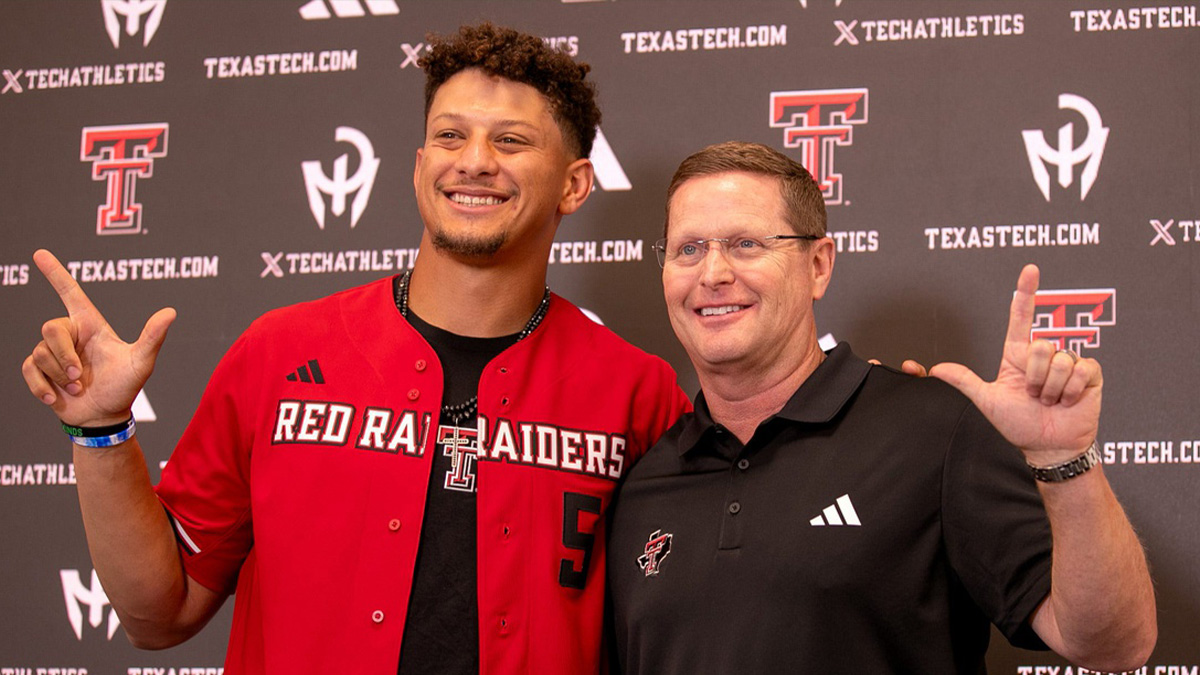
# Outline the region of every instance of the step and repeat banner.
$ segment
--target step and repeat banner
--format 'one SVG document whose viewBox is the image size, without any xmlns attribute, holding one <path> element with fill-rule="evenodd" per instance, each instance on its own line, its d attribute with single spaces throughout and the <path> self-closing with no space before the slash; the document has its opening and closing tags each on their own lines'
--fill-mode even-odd
<svg viewBox="0 0 1200 675">
<path fill-rule="evenodd" d="M 550 258 L 549 285 L 632 342 L 671 361 L 690 393 L 697 381 L 667 322 L 651 243 L 661 236 L 664 190 L 678 161 L 706 144 L 733 139 L 763 142 L 804 163 L 822 184 L 838 256 L 834 284 L 817 310 L 819 332 L 885 362 L 957 360 L 994 375 L 1018 270 L 1028 261 L 1043 267 L 1035 334 L 1103 362 L 1106 386 L 1100 441 L 1105 470 L 1146 545 L 1158 590 L 1160 641 L 1144 673 L 1163 675 L 1200 673 L 1200 359 L 1200 3 L 868 0 L 683 1 L 643 0 L 551 0 L 423 2 L 418 0 L 1 0 L 0 5 L 0 302 L 7 321 L 0 344 L 0 398 L 7 420 L 0 455 L 0 674 L 221 673 L 232 602 L 198 637 L 170 651 L 144 652 L 130 647 L 90 564 L 78 511 L 69 441 L 20 379 L 19 365 L 62 306 L 29 258 L 41 246 L 55 252 L 122 336 L 133 339 L 150 313 L 168 304 L 180 312 L 157 368 L 133 409 L 155 481 L 219 357 L 251 320 L 265 311 L 396 273 L 413 265 L 421 229 L 410 182 L 415 152 L 423 140 L 423 74 L 416 66 L 430 34 L 486 19 L 528 31 L 592 64 L 604 114 L 594 152 L 597 188 L 581 212 L 564 220 Z M 999 638 L 988 656 L 993 674 L 1085 673 L 1050 654 L 1015 650 Z"/>
</svg>

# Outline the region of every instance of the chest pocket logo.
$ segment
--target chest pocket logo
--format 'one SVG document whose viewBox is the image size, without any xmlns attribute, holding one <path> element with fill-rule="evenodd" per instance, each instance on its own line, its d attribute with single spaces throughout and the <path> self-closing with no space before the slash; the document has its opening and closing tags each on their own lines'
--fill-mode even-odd
<svg viewBox="0 0 1200 675">
<path fill-rule="evenodd" d="M 673 533 L 662 533 L 661 529 L 651 534 L 644 548 L 644 554 L 637 559 L 638 567 L 643 570 L 646 577 L 658 576 L 663 561 L 670 551 L 673 538 Z"/>
</svg>

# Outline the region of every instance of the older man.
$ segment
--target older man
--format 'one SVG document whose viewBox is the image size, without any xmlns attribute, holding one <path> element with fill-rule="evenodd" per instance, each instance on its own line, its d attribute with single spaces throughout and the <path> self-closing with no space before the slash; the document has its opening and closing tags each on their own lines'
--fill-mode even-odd
<svg viewBox="0 0 1200 675">
<path fill-rule="evenodd" d="M 559 221 L 583 205 L 593 186 L 589 155 L 599 117 L 586 65 L 546 46 L 540 38 L 485 24 L 433 42 L 426 57 L 426 136 L 416 155 L 413 180 L 424 229 L 415 270 L 268 314 L 251 325 L 221 361 L 156 490 L 152 488 L 130 414 L 133 398 L 149 376 L 174 311 L 161 310 L 132 345 L 121 341 L 57 259 L 43 250 L 34 259 L 60 295 L 70 316 L 49 322 L 23 369 L 30 391 L 58 414 L 71 437 L 84 522 L 96 570 L 132 641 L 148 648 L 176 645 L 198 631 L 232 592 L 237 591 L 226 673 L 263 673 L 595 673 L 601 668 L 606 514 L 618 479 L 688 405 L 669 366 L 618 339 L 545 287 L 549 252 Z"/>
<path fill-rule="evenodd" d="M 728 143 L 707 148 L 683 161 L 669 188 L 666 236 L 658 245 L 669 317 L 699 376 L 702 389 L 694 406 L 631 472 L 619 495 L 609 550 L 617 652 L 626 673 L 981 673 L 991 622 L 1016 645 L 1054 650 L 1071 661 L 1097 670 L 1122 670 L 1142 665 L 1157 639 L 1153 593 L 1141 548 L 1105 478 L 1094 447 L 1102 395 L 1100 365 L 1029 339 L 1038 268 L 1029 265 L 1020 275 L 998 378 L 987 384 L 960 364 L 939 365 L 931 378 L 915 378 L 861 361 L 845 343 L 826 353 L 819 348 L 812 307 L 829 288 L 835 258 L 820 191 L 804 168 L 763 145 Z"/>
</svg>

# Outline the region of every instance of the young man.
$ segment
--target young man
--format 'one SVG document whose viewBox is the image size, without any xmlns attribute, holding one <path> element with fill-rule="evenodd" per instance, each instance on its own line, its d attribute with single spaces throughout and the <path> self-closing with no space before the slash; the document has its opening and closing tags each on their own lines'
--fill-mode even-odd
<svg viewBox="0 0 1200 675">
<path fill-rule="evenodd" d="M 1143 665 L 1157 639 L 1153 592 L 1140 546 L 1105 478 L 1094 448 L 1102 394 L 1099 364 L 1029 339 L 1038 269 L 1030 265 L 1021 273 L 997 381 L 987 384 L 960 364 L 940 364 L 923 380 L 864 363 L 843 343 L 827 354 L 819 348 L 812 308 L 830 284 L 835 259 L 820 191 L 804 168 L 769 147 L 726 142 L 685 159 L 669 187 L 666 237 L 658 244 L 665 298 L 673 328 L 695 366 L 702 388 L 693 413 L 683 417 L 632 470 L 620 493 L 608 550 L 618 655 L 626 673 L 982 673 L 991 621 L 1018 646 L 1049 647 L 1073 662 L 1098 671 L 1121 671 Z"/>
<path fill-rule="evenodd" d="M 617 480 L 688 405 L 668 365 L 622 342 L 544 286 L 549 250 L 560 219 L 581 207 L 591 190 L 593 173 L 588 157 L 599 116 L 585 66 L 545 47 L 539 38 L 483 24 L 434 43 L 426 58 L 426 139 L 416 156 L 414 187 L 425 228 L 416 267 L 406 274 L 266 314 L 243 333 L 220 363 L 156 490 L 151 487 L 129 409 L 151 371 L 174 312 L 168 308 L 152 316 L 136 343 L 122 343 L 53 255 L 39 250 L 34 259 L 63 299 L 70 316 L 49 322 L 23 369 L 30 391 L 57 413 L 76 440 L 75 463 L 85 527 L 96 570 L 131 639 L 138 646 L 165 647 L 189 638 L 237 591 L 226 672 L 482 673 L 576 673 L 600 670 L 606 512 Z M 311 378 L 289 378 L 300 364 L 310 365 Z"/>
</svg>

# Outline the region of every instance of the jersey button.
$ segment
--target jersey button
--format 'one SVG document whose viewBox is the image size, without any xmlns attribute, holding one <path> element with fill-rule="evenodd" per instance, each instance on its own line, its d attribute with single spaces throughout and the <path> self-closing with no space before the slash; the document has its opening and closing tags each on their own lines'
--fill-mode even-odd
<svg viewBox="0 0 1200 675">
<path fill-rule="evenodd" d="M 427 367 L 427 362 L 423 359 L 419 359 L 415 361 L 414 366 L 415 370 L 419 372 L 423 372 Z"/>
<path fill-rule="evenodd" d="M 375 610 L 371 616 L 372 621 L 377 624 L 382 623 L 384 619 L 384 613 L 380 610 Z"/>
<path fill-rule="evenodd" d="M 419 398 L 420 394 L 418 389 L 415 388 L 408 391 L 407 396 L 410 401 L 415 401 Z"/>
<path fill-rule="evenodd" d="M 743 471 L 748 469 L 750 465 L 749 459 L 743 458 L 737 462 L 737 467 Z"/>
<path fill-rule="evenodd" d="M 729 514 L 734 515 L 738 514 L 741 510 L 741 506 L 739 502 L 735 501 L 729 504 L 727 509 Z"/>
<path fill-rule="evenodd" d="M 401 526 L 401 521 L 398 519 L 391 519 L 388 523 L 388 529 L 393 532 L 400 530 Z"/>
</svg>

